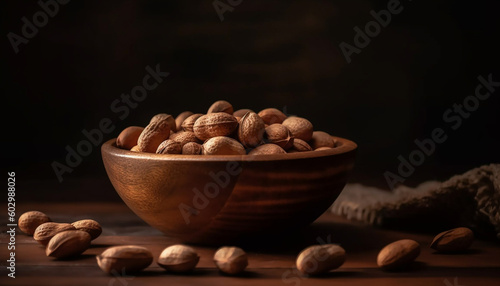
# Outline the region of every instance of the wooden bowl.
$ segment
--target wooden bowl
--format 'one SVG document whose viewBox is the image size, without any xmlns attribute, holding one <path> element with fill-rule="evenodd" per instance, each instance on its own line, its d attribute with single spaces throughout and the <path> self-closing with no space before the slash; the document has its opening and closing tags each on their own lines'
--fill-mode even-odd
<svg viewBox="0 0 500 286">
<path fill-rule="evenodd" d="M 272 230 L 306 226 L 328 209 L 341 192 L 354 165 L 357 144 L 349 140 L 335 137 L 338 146 L 330 150 L 286 154 L 253 156 L 243 155 L 213 156 L 191 155 L 170 155 L 134 152 L 118 148 L 115 143 L 116 139 L 111 139 L 102 145 L 102 157 L 109 179 L 120 196 L 130 209 L 151 226 L 182 242 L 201 244 L 217 244 L 230 243 L 245 235 L 257 234 Z"/>
</svg>

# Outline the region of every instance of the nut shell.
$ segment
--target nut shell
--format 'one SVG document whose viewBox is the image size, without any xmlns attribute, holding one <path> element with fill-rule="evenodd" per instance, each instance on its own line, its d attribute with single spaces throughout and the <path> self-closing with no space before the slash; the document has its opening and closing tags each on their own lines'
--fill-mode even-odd
<svg viewBox="0 0 500 286">
<path fill-rule="evenodd" d="M 254 112 L 253 110 L 249 109 L 241 109 L 234 111 L 233 116 L 242 118 L 246 113 L 250 112 Z"/>
<path fill-rule="evenodd" d="M 76 228 L 72 225 L 68 223 L 67 223 L 46 222 L 38 226 L 35 230 L 33 237 L 36 241 L 44 245 L 47 245 L 52 237 L 61 232 L 69 230 L 76 230 Z"/>
<path fill-rule="evenodd" d="M 196 266 L 200 258 L 194 249 L 190 247 L 183 245 L 173 245 L 164 249 L 160 255 L 158 259 L 158 264 L 162 267 L 168 271 L 175 272 L 179 272 L 179 273 L 192 271 Z"/>
<path fill-rule="evenodd" d="M 182 145 L 180 146 L 184 146 L 187 143 L 191 142 L 195 142 L 198 143 L 199 141 L 194 132 L 186 131 L 182 131 L 180 132 L 174 133 L 170 135 L 169 139 L 173 140 L 180 143 Z"/>
<path fill-rule="evenodd" d="M 156 151 L 157 154 L 180 154 L 182 151 L 182 147 L 181 143 L 178 142 L 170 139 L 166 139 L 168 140 L 163 141 L 158 147 Z"/>
<path fill-rule="evenodd" d="M 70 230 L 61 232 L 52 237 L 49 242 L 46 249 L 46 255 L 57 258 L 66 258 L 75 256 L 79 255 L 89 248 L 91 241 L 91 237 L 89 233 L 84 231 L 78 230 Z"/>
<path fill-rule="evenodd" d="M 91 240 L 93 240 L 100 236 L 102 232 L 102 228 L 100 224 L 96 221 L 91 219 L 85 219 L 83 220 L 79 220 L 72 223 L 72 225 L 77 229 L 75 230 L 79 230 L 87 232 L 91 236 Z"/>
<path fill-rule="evenodd" d="M 195 123 L 200 117 L 204 115 L 205 114 L 198 113 L 196 114 L 194 114 L 186 118 L 181 125 L 184 131 L 188 131 L 193 132 L 193 127 Z"/>
<path fill-rule="evenodd" d="M 204 143 L 202 147 L 202 154 L 205 155 L 245 155 L 246 152 L 243 146 L 237 140 L 227 137 L 221 136 L 211 138 Z"/>
<path fill-rule="evenodd" d="M 264 144 L 257 147 L 248 153 L 248 155 L 262 155 L 281 154 L 286 154 L 286 151 L 282 148 L 279 146 L 275 144 L 267 143 L 269 144 Z"/>
<path fill-rule="evenodd" d="M 220 136 L 228 136 L 235 131 L 238 125 L 237 119 L 233 116 L 226 113 L 221 112 L 217 113 L 212 113 L 204 115 L 197 119 L 193 127 L 193 131 L 197 138 L 204 141 L 213 137 Z"/>
<path fill-rule="evenodd" d="M 471 245 L 474 239 L 474 235 L 472 231 L 468 228 L 462 227 L 457 228 L 442 232 L 437 235 L 433 240 L 430 247 L 440 252 L 459 252 L 468 249 Z"/>
<path fill-rule="evenodd" d="M 188 142 L 190 143 L 186 143 L 182 148 L 182 154 L 187 155 L 200 155 L 202 151 L 202 145 L 199 144 L 194 142 Z"/>
<path fill-rule="evenodd" d="M 222 100 L 218 100 L 211 105 L 207 112 L 207 114 L 214 113 L 223 112 L 232 115 L 233 113 L 233 107 L 228 101 Z"/>
<path fill-rule="evenodd" d="M 215 264 L 219 270 L 227 274 L 234 275 L 239 274 L 244 271 L 248 264 L 248 259 L 246 254 L 241 248 L 235 247 L 220 247 L 216 252 L 213 259 Z"/>
<path fill-rule="evenodd" d="M 189 111 L 185 111 L 181 113 L 175 118 L 176 129 L 176 133 L 184 129 L 182 129 L 182 124 L 186 118 L 187 118 L 192 115 L 193 115 L 193 112 Z"/>
<path fill-rule="evenodd" d="M 298 270 L 304 274 L 311 275 L 315 275 L 322 274 L 334 269 L 338 268 L 345 262 L 346 256 L 345 250 L 341 247 L 337 245 L 333 244 L 326 244 L 322 245 L 314 245 L 307 248 L 302 251 L 298 256 L 296 262 L 296 266 Z"/>
<path fill-rule="evenodd" d="M 285 150 L 286 150 L 290 149 L 293 145 L 294 139 L 291 135 L 291 132 L 286 127 L 281 124 L 276 123 L 269 126 L 265 128 L 265 140 L 266 142 L 275 144 L 281 147 Z"/>
<path fill-rule="evenodd" d="M 275 108 L 268 108 L 261 110 L 258 114 L 263 120 L 267 125 L 271 125 L 277 123 L 281 124 L 287 117 L 284 113 L 279 110 Z"/>
<path fill-rule="evenodd" d="M 309 143 L 311 147 L 315 150 L 322 147 L 328 147 L 333 148 L 335 144 L 335 142 L 333 138 L 327 133 L 322 131 L 314 131 L 311 139 Z"/>
<path fill-rule="evenodd" d="M 116 246 L 107 249 L 99 255 L 96 256 L 97 262 L 100 268 L 105 272 L 110 274 L 119 275 L 141 271 L 150 265 L 153 261 L 153 256 L 150 250 L 142 246 L 128 245 Z"/>
<path fill-rule="evenodd" d="M 292 150 L 299 152 L 312 151 L 314 151 L 313 150 L 309 144 L 303 140 L 302 139 L 294 138 L 293 146 Z"/>
<path fill-rule="evenodd" d="M 47 215 L 42 212 L 38 211 L 29 211 L 24 213 L 19 217 L 18 222 L 18 226 L 20 230 L 27 234 L 32 235 L 33 235 L 37 227 L 42 224 L 48 222 L 52 221 L 51 220 Z"/>
<path fill-rule="evenodd" d="M 130 126 L 126 128 L 119 134 L 119 135 L 116 140 L 116 143 L 118 147 L 124 149 L 129 150 L 136 146 L 139 137 L 143 131 L 144 129 L 143 127 L 135 126 Z"/>
<path fill-rule="evenodd" d="M 377 258 L 377 262 L 378 266 L 386 270 L 395 270 L 406 266 L 411 263 L 417 258 L 420 253 L 420 245 L 416 241 L 408 239 L 402 239 L 389 244 L 382 249 L 379 253 Z"/>
<path fill-rule="evenodd" d="M 238 138 L 241 143 L 244 147 L 249 148 L 255 147 L 259 145 L 263 142 L 263 139 L 265 131 L 265 124 L 263 120 L 255 113 L 249 112 L 242 117 L 238 128 Z"/>
<path fill-rule="evenodd" d="M 308 120 L 304 118 L 298 117 L 292 116 L 294 117 L 288 117 L 288 118 L 284 120 L 282 124 L 288 128 L 292 134 L 293 137 L 296 138 L 303 140 L 307 142 L 307 141 L 311 140 L 313 133 L 313 127 L 312 123 Z"/>
<path fill-rule="evenodd" d="M 146 127 L 141 134 L 138 139 L 138 147 L 140 152 L 155 153 L 159 145 L 170 136 L 170 128 L 172 116 L 165 114 L 158 114 L 152 118 L 150 123 Z M 175 125 L 175 119 L 173 124 Z"/>
</svg>

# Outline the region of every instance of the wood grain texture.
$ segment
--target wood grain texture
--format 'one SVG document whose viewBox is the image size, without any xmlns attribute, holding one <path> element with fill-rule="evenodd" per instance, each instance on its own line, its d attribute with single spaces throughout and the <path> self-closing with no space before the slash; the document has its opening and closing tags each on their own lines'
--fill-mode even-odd
<svg viewBox="0 0 500 286">
<path fill-rule="evenodd" d="M 249 267 L 242 277 L 230 277 L 221 275 L 217 270 L 212 259 L 217 247 L 193 246 L 201 257 L 198 266 L 191 275 L 177 275 L 167 273 L 156 264 L 159 255 L 164 248 L 175 243 L 175 240 L 162 234 L 142 221 L 122 203 L 53 203 L 49 204 L 31 203 L 22 203 L 17 207 L 20 213 L 30 210 L 37 209 L 46 213 L 59 222 L 71 222 L 76 217 L 89 217 L 100 222 L 103 227 L 103 235 L 92 242 L 92 247 L 73 260 L 56 260 L 45 256 L 43 247 L 34 241 L 32 237 L 22 234 L 18 229 L 16 237 L 16 279 L 6 278 L 5 261 L 0 269 L 0 285 L 113 285 L 118 286 L 149 285 L 359 285 L 431 285 L 444 286 L 447 279 L 452 285 L 480 285 L 484 286 L 497 285 L 500 278 L 500 246 L 496 242 L 476 240 L 468 253 L 450 255 L 438 254 L 428 247 L 434 234 L 401 232 L 392 230 L 383 230 L 352 222 L 327 212 L 305 229 L 295 229 L 291 232 L 269 237 L 262 241 L 251 241 L 244 245 L 239 245 L 248 253 Z M 121 277 L 106 274 L 99 269 L 95 257 L 110 246 L 136 244 L 149 248 L 153 254 L 154 262 L 140 274 Z M 340 244 L 347 252 L 347 260 L 340 268 L 321 277 L 313 278 L 297 275 L 294 267 L 297 254 L 304 248 L 313 244 L 317 244 L 319 240 L 329 241 Z M 401 272 L 385 272 L 376 267 L 376 257 L 378 252 L 384 245 L 402 238 L 414 239 L 422 245 L 422 251 L 416 262 L 410 270 Z M 7 229 L 5 225 L 0 225 L 0 255 L 2 259 L 8 255 L 6 244 L 9 238 L 5 233 Z M 0 220 L 4 222 L 7 218 L 6 214 L 0 214 Z M 458 283 L 454 284 L 456 278 Z"/>
<path fill-rule="evenodd" d="M 102 145 L 103 162 L 111 182 L 123 201 L 140 217 L 150 225 L 181 241 L 202 244 L 227 244 L 247 235 L 261 233 L 270 230 L 293 227 L 302 227 L 312 222 L 329 207 L 341 192 L 354 165 L 356 144 L 350 140 L 335 137 L 338 143 L 336 148 L 324 151 L 256 156 L 207 156 L 185 155 L 163 155 L 132 152 L 117 148 L 113 139 Z"/>
</svg>

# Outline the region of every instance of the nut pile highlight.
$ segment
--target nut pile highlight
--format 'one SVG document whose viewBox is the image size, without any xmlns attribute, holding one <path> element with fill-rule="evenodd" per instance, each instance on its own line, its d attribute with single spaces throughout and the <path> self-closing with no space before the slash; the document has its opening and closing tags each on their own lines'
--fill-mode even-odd
<svg viewBox="0 0 500 286">
<path fill-rule="evenodd" d="M 265 155 L 327 150 L 335 147 L 336 143 L 334 138 L 324 131 L 314 131 L 313 124 L 307 119 L 294 116 L 289 117 L 276 108 L 267 108 L 257 113 L 249 109 L 234 110 L 233 106 L 227 101 L 219 100 L 211 105 L 206 114 L 187 111 L 181 113 L 175 118 L 171 115 L 163 113 L 155 115 L 146 127 L 131 126 L 123 130 L 116 139 L 116 145 L 120 148 L 136 152 L 142 152 L 162 154 L 205 155 Z"/>
</svg>

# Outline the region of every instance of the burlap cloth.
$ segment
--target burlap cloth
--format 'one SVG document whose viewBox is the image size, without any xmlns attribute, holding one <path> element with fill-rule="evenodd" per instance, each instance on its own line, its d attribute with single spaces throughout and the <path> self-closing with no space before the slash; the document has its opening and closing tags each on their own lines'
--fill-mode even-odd
<svg viewBox="0 0 500 286">
<path fill-rule="evenodd" d="M 443 182 L 431 181 L 423 183 L 414 189 L 404 186 L 397 187 L 393 192 L 357 184 L 348 184 L 331 208 L 333 213 L 347 217 L 348 219 L 360 221 L 377 226 L 397 228 L 405 227 L 409 228 L 426 229 L 465 226 L 473 228 L 477 233 L 488 235 L 495 234 L 500 240 L 500 164 L 490 164 L 473 169 L 463 174 L 454 176 Z"/>
</svg>

